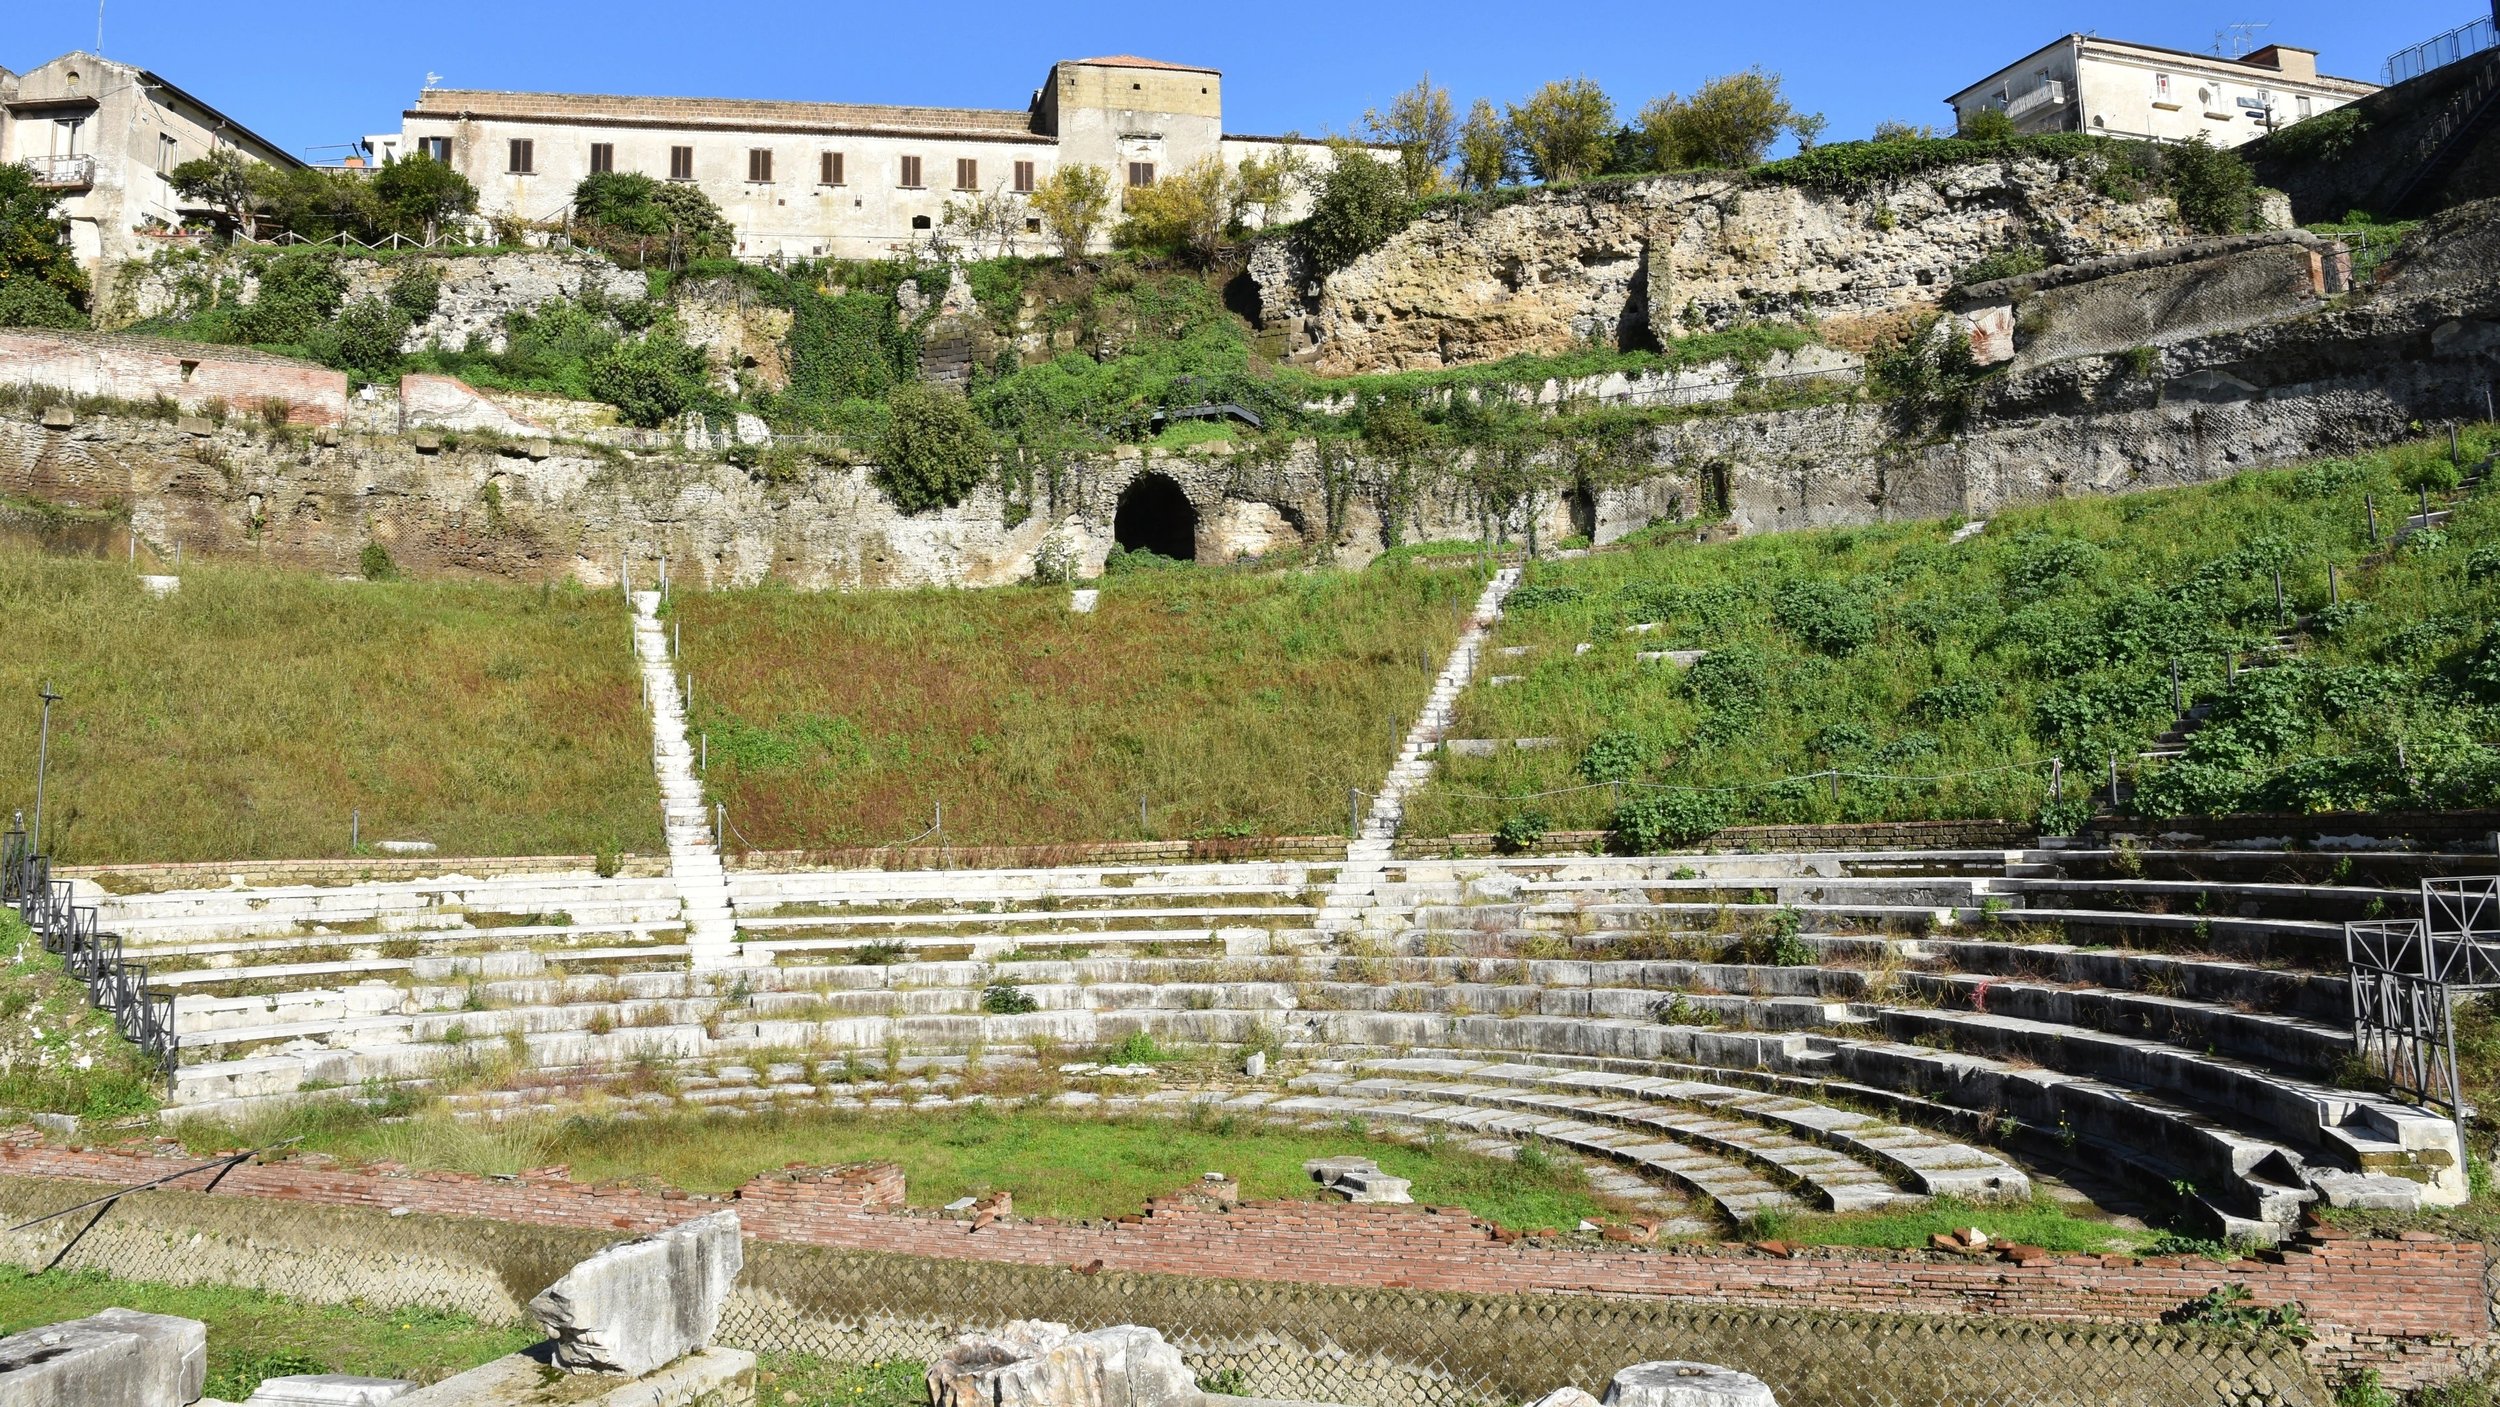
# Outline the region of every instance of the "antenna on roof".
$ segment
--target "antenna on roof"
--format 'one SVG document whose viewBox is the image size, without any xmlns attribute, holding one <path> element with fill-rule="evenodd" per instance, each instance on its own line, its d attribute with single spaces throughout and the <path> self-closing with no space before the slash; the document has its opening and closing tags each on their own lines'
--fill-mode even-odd
<svg viewBox="0 0 2500 1407">
<path fill-rule="evenodd" d="M 100 58 L 104 55 L 104 34 L 105 0 L 98 0 L 96 53 Z"/>
<path fill-rule="evenodd" d="M 2271 27 L 2270 22 L 2239 22 L 2230 24 L 2216 33 L 2213 51 L 2216 55 L 2236 60 L 2245 58 L 2256 46 L 2256 37 L 2258 33 Z"/>
</svg>

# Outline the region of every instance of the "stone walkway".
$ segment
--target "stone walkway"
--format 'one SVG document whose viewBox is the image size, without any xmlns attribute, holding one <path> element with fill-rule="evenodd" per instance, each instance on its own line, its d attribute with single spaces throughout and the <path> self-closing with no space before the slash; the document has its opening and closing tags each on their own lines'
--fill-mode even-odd
<svg viewBox="0 0 2500 1407">
<path fill-rule="evenodd" d="M 1380 792 L 1374 798 L 1360 835 L 1349 846 L 1347 860 L 1322 906 L 1316 925 L 1322 933 L 1341 934 L 1356 929 L 1380 882 L 1402 826 L 1407 799 L 1431 777 L 1434 765 L 1429 755 L 1445 736 L 1456 702 L 1471 681 L 1492 627 L 1500 618 L 1502 603 L 1521 580 L 1522 568 L 1510 567 L 1499 570 L 1486 586 L 1467 625 L 1408 736 Z"/>
<path fill-rule="evenodd" d="M 686 733 L 684 705 L 668 650 L 668 636 L 657 616 L 660 592 L 633 592 L 636 654 L 642 669 L 653 729 L 655 770 L 663 797 L 666 838 L 685 923 L 691 966 L 697 969 L 727 968 L 738 960 L 738 938 L 725 871 L 713 837 L 703 791 Z"/>
</svg>

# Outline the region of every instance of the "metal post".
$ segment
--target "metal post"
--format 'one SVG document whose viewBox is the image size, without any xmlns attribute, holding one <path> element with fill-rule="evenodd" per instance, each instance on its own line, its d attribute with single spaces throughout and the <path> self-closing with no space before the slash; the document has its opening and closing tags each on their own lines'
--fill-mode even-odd
<svg viewBox="0 0 2500 1407">
<path fill-rule="evenodd" d="M 351 855 L 360 849 L 360 808 L 353 808 L 351 812 Z"/>
<path fill-rule="evenodd" d="M 1151 838 L 1148 804 L 1148 795 L 1141 791 L 1140 800 L 1140 821 L 1141 837 Z"/>
<path fill-rule="evenodd" d="M 2365 494 L 2365 506 L 2368 511 L 2368 538 L 2370 545 L 2375 546 L 2379 539 L 2379 530 L 2374 495 Z"/>
<path fill-rule="evenodd" d="M 699 771 L 708 776 L 708 732 L 699 735 Z"/>
<path fill-rule="evenodd" d="M 672 621 L 671 658 L 679 658 L 682 653 L 682 621 L 673 617 Z"/>
<path fill-rule="evenodd" d="M 2285 624 L 2285 598 L 2280 567 L 2273 569 L 2273 579 L 2278 628 Z"/>
<path fill-rule="evenodd" d="M 1828 774 L 1832 799 L 1836 808 L 1842 804 L 1841 783 L 1840 774 L 1835 770 Z"/>
<path fill-rule="evenodd" d="M 2330 606 L 2340 605 L 2340 589 L 2338 572 L 2336 566 L 2330 562 L 2328 566 L 2328 573 L 2330 592 Z"/>
<path fill-rule="evenodd" d="M 1349 802 L 1350 834 L 1353 838 L 1359 839 L 1361 834 L 1361 810 L 1359 789 L 1349 787 L 1348 798 Z"/>
<path fill-rule="evenodd" d="M 2052 801 L 2063 802 L 2063 768 L 2062 757 L 2052 759 L 2052 775 L 2051 779 Z"/>
<path fill-rule="evenodd" d="M 39 696 L 42 701 L 42 718 L 39 734 L 39 752 L 37 786 L 34 815 L 29 850 L 30 855 L 43 855 L 43 818 L 48 759 L 49 716 L 53 705 L 63 698 L 48 682 L 40 688 Z"/>
<path fill-rule="evenodd" d="M 2171 691 L 2173 696 L 2174 714 L 2184 714 L 2184 707 L 2180 665 L 2174 658 L 2169 667 Z"/>
<path fill-rule="evenodd" d="M 2109 772 L 2111 792 L 2111 803 L 2113 807 L 2119 802 L 2119 775 L 2117 755 L 2113 750 L 2109 755 Z"/>
</svg>

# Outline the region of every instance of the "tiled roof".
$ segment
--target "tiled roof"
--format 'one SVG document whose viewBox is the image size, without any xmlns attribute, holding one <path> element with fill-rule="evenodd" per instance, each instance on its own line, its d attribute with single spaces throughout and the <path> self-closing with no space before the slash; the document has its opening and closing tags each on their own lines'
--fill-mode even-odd
<svg viewBox="0 0 2500 1407">
<path fill-rule="evenodd" d="M 1083 65 L 1210 73 L 1221 73 L 1217 70 L 1202 66 L 1175 63 L 1131 55 L 1114 55 L 1073 60 L 1068 61 Z"/>
<path fill-rule="evenodd" d="M 447 118 L 460 117 L 674 127 L 727 127 L 1034 140 L 1030 115 L 1022 111 L 765 100 L 601 95 L 432 89 L 423 92 L 408 116 Z"/>
</svg>

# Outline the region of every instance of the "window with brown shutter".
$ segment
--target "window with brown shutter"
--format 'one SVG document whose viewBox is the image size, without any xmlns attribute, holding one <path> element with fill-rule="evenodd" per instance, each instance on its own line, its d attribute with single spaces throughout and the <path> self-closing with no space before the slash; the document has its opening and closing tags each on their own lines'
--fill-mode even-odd
<svg viewBox="0 0 2500 1407">
<path fill-rule="evenodd" d="M 510 139 L 508 149 L 508 174 L 534 174 L 534 141 L 530 139 Z"/>
<path fill-rule="evenodd" d="M 768 149 L 749 149 L 748 180 L 754 183 L 770 183 L 773 179 L 773 153 Z"/>
<path fill-rule="evenodd" d="M 1029 194 L 1035 190 L 1035 163 L 1030 161 L 1018 161 L 1013 164 L 1013 188 L 1015 192 Z"/>
<path fill-rule="evenodd" d="M 972 159 L 958 159 L 956 163 L 955 188 L 959 191 L 976 191 L 979 185 L 977 161 Z"/>
<path fill-rule="evenodd" d="M 900 159 L 900 186 L 907 189 L 922 189 L 922 162 L 919 156 L 905 156 Z"/>
<path fill-rule="evenodd" d="M 1155 165 L 1150 162 L 1130 162 L 1128 166 L 1128 186 L 1135 188 L 1149 187 L 1155 184 Z"/>
<path fill-rule="evenodd" d="M 589 170 L 594 174 L 611 173 L 614 169 L 614 145 L 609 143 L 593 143 L 590 148 Z"/>
<path fill-rule="evenodd" d="M 827 186 L 839 186 L 844 184 L 844 157 L 842 153 L 827 152 L 820 155 L 820 184 Z"/>
<path fill-rule="evenodd" d="M 672 146 L 670 158 L 670 180 L 685 181 L 694 179 L 694 148 L 690 146 Z"/>
</svg>

